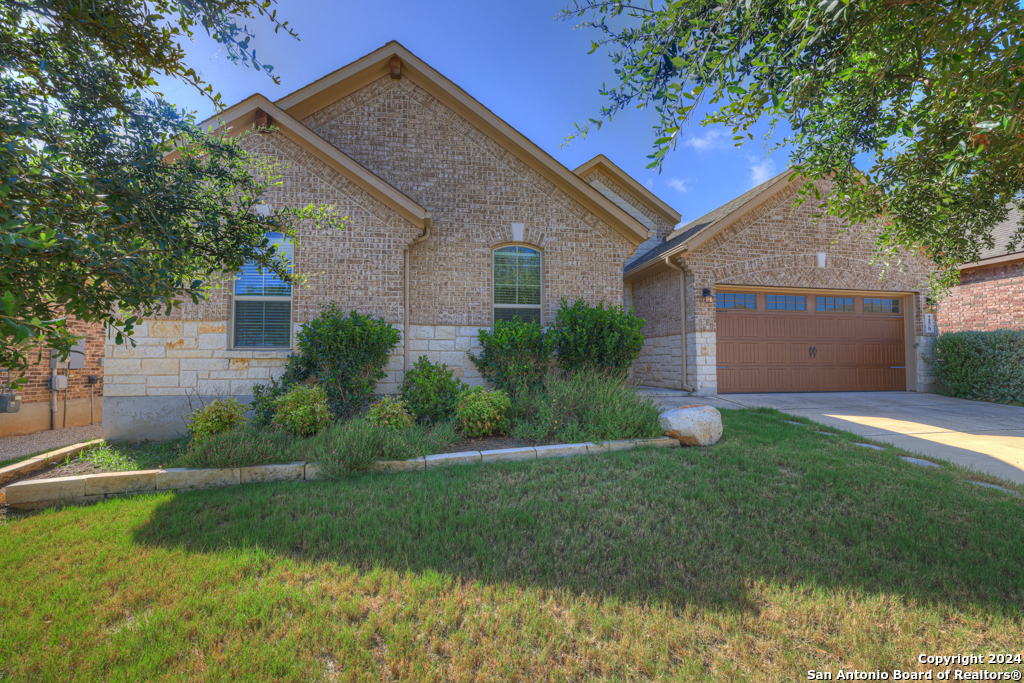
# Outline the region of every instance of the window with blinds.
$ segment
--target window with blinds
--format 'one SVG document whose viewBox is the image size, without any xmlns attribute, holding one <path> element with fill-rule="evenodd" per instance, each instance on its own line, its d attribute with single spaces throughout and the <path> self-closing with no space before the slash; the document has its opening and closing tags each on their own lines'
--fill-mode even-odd
<svg viewBox="0 0 1024 683">
<path fill-rule="evenodd" d="M 497 249 L 493 252 L 493 268 L 494 280 L 493 303 L 495 320 L 511 320 L 517 317 L 524 321 L 535 321 L 541 324 L 542 255 L 539 251 L 523 246 L 510 246 Z"/>
<path fill-rule="evenodd" d="M 291 348 L 292 293 L 291 286 L 269 272 L 260 273 L 255 266 L 247 264 L 235 280 L 233 303 L 233 339 L 232 344 L 234 348 Z M 270 241 L 291 264 L 293 260 L 293 245 L 278 233 L 269 233 Z"/>
</svg>

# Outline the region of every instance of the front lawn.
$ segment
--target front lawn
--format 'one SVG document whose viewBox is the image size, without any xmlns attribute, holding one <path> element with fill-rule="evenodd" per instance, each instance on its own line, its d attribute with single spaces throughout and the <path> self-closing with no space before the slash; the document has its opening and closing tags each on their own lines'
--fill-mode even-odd
<svg viewBox="0 0 1024 683">
<path fill-rule="evenodd" d="M 715 448 L 641 449 L 607 455 L 458 467 L 412 473 L 143 496 L 23 515 L 9 513 L 0 533 L 1 681 L 320 681 L 805 680 L 807 669 L 919 669 L 917 655 L 1020 651 L 1024 598 L 1024 501 L 1005 492 L 971 486 L 954 467 L 922 468 L 901 461 L 894 447 L 878 451 L 854 445 L 853 435 L 829 436 L 784 421 L 793 419 L 772 410 L 725 411 L 726 435 Z"/>
</svg>

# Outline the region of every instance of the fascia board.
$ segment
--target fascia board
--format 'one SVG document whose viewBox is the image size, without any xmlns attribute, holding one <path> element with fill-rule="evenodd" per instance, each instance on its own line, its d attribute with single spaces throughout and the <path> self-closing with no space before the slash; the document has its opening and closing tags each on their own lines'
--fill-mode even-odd
<svg viewBox="0 0 1024 683">
<path fill-rule="evenodd" d="M 645 206 L 673 225 L 679 224 L 682 215 L 621 169 L 602 154 L 600 154 L 572 171 L 577 175 L 581 177 L 592 170 L 602 170 L 626 188 Z"/>
<path fill-rule="evenodd" d="M 302 119 L 388 73 L 391 56 L 398 56 L 402 61 L 402 75 L 465 118 L 570 197 L 586 207 L 634 245 L 638 245 L 647 239 L 647 228 L 584 181 L 449 80 L 397 42 L 391 42 L 366 56 L 279 100 L 279 106 L 297 119 Z"/>
<path fill-rule="evenodd" d="M 420 228 L 424 228 L 429 214 L 425 208 L 319 136 L 262 95 L 257 94 L 228 109 L 219 118 L 217 128 L 227 128 L 232 135 L 237 135 L 248 128 L 249 118 L 259 107 L 271 117 L 274 126 L 293 142 L 308 151 L 372 196 L 393 209 L 404 218 Z"/>
</svg>

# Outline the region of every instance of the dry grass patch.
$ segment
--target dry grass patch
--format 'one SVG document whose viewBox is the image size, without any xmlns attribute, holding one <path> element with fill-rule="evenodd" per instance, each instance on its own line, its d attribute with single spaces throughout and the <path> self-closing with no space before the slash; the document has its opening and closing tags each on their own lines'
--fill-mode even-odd
<svg viewBox="0 0 1024 683">
<path fill-rule="evenodd" d="M 349 681 L 797 680 L 809 669 L 916 669 L 918 653 L 1020 652 L 1024 595 L 1024 502 L 1006 493 L 969 486 L 955 468 L 919 468 L 900 461 L 896 448 L 878 451 L 852 446 L 853 435 L 830 437 L 785 422 L 773 411 L 725 411 L 726 437 L 713 449 L 649 449 L 573 458 L 494 464 L 312 483 L 273 484 L 112 500 L 97 505 L 11 517 L 0 531 L 0 612 L 6 616 L 0 647 L 0 680 Z"/>
</svg>

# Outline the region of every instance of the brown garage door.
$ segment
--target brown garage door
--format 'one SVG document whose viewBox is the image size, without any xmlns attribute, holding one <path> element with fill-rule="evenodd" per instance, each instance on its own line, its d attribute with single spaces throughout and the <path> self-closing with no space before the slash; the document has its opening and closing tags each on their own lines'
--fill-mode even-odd
<svg viewBox="0 0 1024 683">
<path fill-rule="evenodd" d="M 906 390 L 903 297 L 896 295 L 852 296 L 841 293 L 745 292 L 717 292 L 717 376 L 719 393 L 754 392 L 845 391 Z"/>
</svg>

